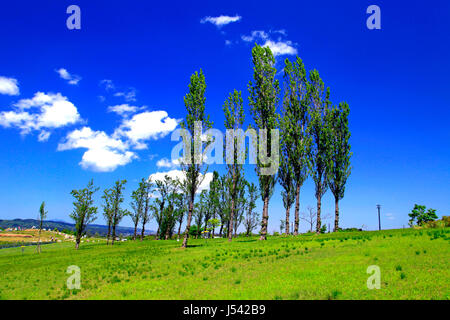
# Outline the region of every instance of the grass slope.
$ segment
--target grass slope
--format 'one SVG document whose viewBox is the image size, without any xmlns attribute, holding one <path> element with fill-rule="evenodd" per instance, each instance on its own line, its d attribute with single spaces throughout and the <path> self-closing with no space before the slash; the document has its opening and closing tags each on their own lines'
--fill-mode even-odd
<svg viewBox="0 0 450 320">
<path fill-rule="evenodd" d="M 239 238 L 230 243 L 223 239 L 205 240 L 191 240 L 189 249 L 179 249 L 180 241 L 153 241 L 117 243 L 112 247 L 97 243 L 83 243 L 79 251 L 73 250 L 73 243 L 60 243 L 43 246 L 43 254 L 37 255 L 34 247 L 27 247 L 22 255 L 21 248 L 0 249 L 0 298 L 5 299 L 450 299 L 450 246 L 450 228 L 442 229 L 415 230 L 411 229 L 374 232 L 357 232 L 291 237 L 270 237 L 265 243 L 253 238 Z M 66 285 L 66 268 L 74 264 L 81 268 L 81 290 L 67 290 Z M 366 285 L 369 275 L 366 271 L 369 265 L 378 265 L 381 270 L 381 289 L 369 290 Z"/>
</svg>

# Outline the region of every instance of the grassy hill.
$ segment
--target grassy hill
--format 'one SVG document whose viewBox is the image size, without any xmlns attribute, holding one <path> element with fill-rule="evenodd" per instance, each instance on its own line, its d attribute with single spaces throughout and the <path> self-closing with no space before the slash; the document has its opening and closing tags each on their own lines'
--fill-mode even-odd
<svg viewBox="0 0 450 320">
<path fill-rule="evenodd" d="M 103 243 L 83 243 L 78 251 L 74 250 L 73 243 L 60 243 L 43 246 L 43 253 L 39 255 L 31 248 L 27 247 L 22 255 L 21 248 L 0 249 L 0 298 L 5 299 L 450 299 L 450 228 L 440 229 L 416 229 L 387 230 L 378 232 L 348 232 L 292 237 L 270 237 L 265 243 L 253 238 L 238 238 L 229 244 L 226 239 L 191 240 L 189 248 L 182 250 L 178 241 L 130 241 L 107 246 Z M 66 289 L 67 267 L 75 264 L 81 268 L 81 290 L 70 290 Z M 367 286 L 367 268 L 372 265 L 379 266 L 381 273 L 381 288 L 369 290 Z"/>
</svg>

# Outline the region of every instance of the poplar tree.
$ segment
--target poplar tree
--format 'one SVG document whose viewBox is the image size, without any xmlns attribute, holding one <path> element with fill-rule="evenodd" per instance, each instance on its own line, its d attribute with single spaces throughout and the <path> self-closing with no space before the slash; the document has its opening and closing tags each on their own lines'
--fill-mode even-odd
<svg viewBox="0 0 450 320">
<path fill-rule="evenodd" d="M 317 215 L 316 232 L 320 234 L 321 226 L 321 199 L 328 189 L 327 180 L 329 162 L 328 160 L 329 152 L 328 150 L 330 143 L 329 139 L 330 135 L 326 118 L 330 108 L 330 92 L 329 88 L 325 89 L 324 83 L 320 77 L 318 71 L 314 70 L 310 72 L 308 90 L 308 106 L 309 120 L 308 131 L 312 139 L 312 143 L 308 160 L 308 164 L 315 186 L 315 196 L 317 200 Z"/>
<path fill-rule="evenodd" d="M 233 227 L 233 223 L 238 222 L 236 218 L 236 213 L 239 189 L 243 178 L 243 164 L 245 160 L 245 151 L 240 149 L 243 138 L 243 134 L 242 127 L 245 119 L 242 96 L 240 91 L 234 90 L 234 92 L 229 95 L 223 106 L 225 118 L 224 124 L 227 130 L 226 141 L 226 162 L 228 170 L 228 174 L 230 189 L 231 203 L 228 233 L 228 241 L 232 241 L 233 232 L 233 228 L 237 229 L 237 226 Z"/>
<path fill-rule="evenodd" d="M 246 216 L 244 222 L 246 231 L 246 235 L 247 237 L 251 234 L 253 230 L 259 223 L 259 218 L 257 213 L 258 212 L 254 210 L 256 207 L 256 200 L 258 196 L 258 191 L 257 186 L 253 183 L 248 183 L 247 186 L 247 196 L 248 200 L 246 204 Z"/>
<path fill-rule="evenodd" d="M 311 144 L 311 138 L 307 132 L 308 124 L 308 83 L 305 68 L 301 59 L 297 57 L 296 61 L 292 63 L 289 59 L 285 59 L 284 76 L 283 118 L 282 119 L 283 158 L 288 158 L 288 164 L 282 164 L 282 166 L 288 166 L 292 170 L 293 182 L 295 190 L 295 218 L 293 234 L 298 236 L 299 224 L 300 200 L 300 191 L 303 184 L 308 177 L 308 161 L 309 151 Z M 289 232 L 288 219 L 286 219 L 286 232 Z M 286 200 L 290 200 L 288 191 L 285 191 L 286 196 Z"/>
<path fill-rule="evenodd" d="M 189 233 L 194 207 L 194 202 L 196 193 L 206 174 L 208 166 L 203 163 L 205 157 L 202 147 L 201 128 L 211 129 L 213 123 L 209 120 L 209 116 L 205 115 L 205 93 L 206 87 L 205 78 L 201 69 L 200 72 L 196 72 L 190 77 L 189 91 L 184 98 L 184 102 L 187 112 L 186 118 L 180 124 L 181 128 L 187 131 L 183 134 L 184 146 L 184 156 L 181 162 L 181 167 L 186 177 L 189 200 L 188 212 L 185 232 L 182 247 L 186 248 L 188 243 Z M 205 146 L 208 147 L 210 141 L 208 141 Z"/>
<path fill-rule="evenodd" d="M 142 218 L 141 241 L 143 241 L 145 234 L 145 226 L 149 221 L 151 219 L 150 208 L 151 210 L 150 199 L 153 185 L 151 181 L 147 180 L 143 177 L 140 183 L 140 189 L 142 190 L 144 199 L 144 203 L 142 213 Z"/>
<path fill-rule="evenodd" d="M 250 110 L 256 127 L 260 130 L 267 130 L 267 138 L 264 142 L 260 134 L 258 137 L 257 150 L 258 155 L 257 160 L 256 172 L 258 176 L 263 207 L 260 240 L 266 240 L 267 234 L 269 213 L 268 212 L 270 198 L 273 194 L 276 181 L 276 173 L 272 174 L 268 174 L 263 170 L 279 165 L 272 161 L 272 143 L 276 144 L 279 141 L 272 141 L 272 129 L 277 129 L 278 116 L 276 112 L 276 106 L 278 105 L 280 89 L 279 86 L 279 81 L 275 79 L 276 71 L 274 57 L 269 47 L 262 47 L 256 44 L 252 50 L 253 74 L 253 81 L 250 81 L 248 86 Z M 268 155 L 270 159 L 261 160 Z"/>
<path fill-rule="evenodd" d="M 69 215 L 71 219 L 73 219 L 75 223 L 76 233 L 76 244 L 75 248 L 78 249 L 81 241 L 82 236 L 84 236 L 86 232 L 86 226 L 92 222 L 96 219 L 97 209 L 94 205 L 93 194 L 100 189 L 94 187 L 93 180 L 90 180 L 86 188 L 71 191 L 72 196 L 76 199 L 73 203 L 74 207 L 73 212 Z"/>
<path fill-rule="evenodd" d="M 111 189 L 111 193 L 112 225 L 112 238 L 111 243 L 113 246 L 116 236 L 116 228 L 124 216 L 128 215 L 129 212 L 125 210 L 120 207 L 124 200 L 123 193 L 127 180 L 119 180 L 115 182 L 115 185 Z"/>
<path fill-rule="evenodd" d="M 334 196 L 335 202 L 335 216 L 334 231 L 339 231 L 339 202 L 344 196 L 347 179 L 351 172 L 350 159 L 352 155 L 349 140 L 351 135 L 349 129 L 348 120 L 350 109 L 347 103 L 341 102 L 338 106 L 334 106 L 327 116 L 327 125 L 329 129 L 329 139 L 330 141 L 328 151 L 328 164 L 329 172 L 327 176 L 328 184 L 329 187 Z"/>
<path fill-rule="evenodd" d="M 111 235 L 111 230 L 113 217 L 112 202 L 111 190 L 109 189 L 105 189 L 102 198 L 104 200 L 103 209 L 103 215 L 107 224 L 108 228 L 107 239 L 107 244 L 108 246 L 109 242 Z"/>
<path fill-rule="evenodd" d="M 41 244 L 40 246 L 41 239 L 41 235 L 43 224 L 44 219 L 46 219 L 48 211 L 45 211 L 45 202 L 42 202 L 39 211 L 39 218 L 40 222 L 39 227 L 39 233 L 37 249 L 38 253 L 41 253 Z"/>
</svg>

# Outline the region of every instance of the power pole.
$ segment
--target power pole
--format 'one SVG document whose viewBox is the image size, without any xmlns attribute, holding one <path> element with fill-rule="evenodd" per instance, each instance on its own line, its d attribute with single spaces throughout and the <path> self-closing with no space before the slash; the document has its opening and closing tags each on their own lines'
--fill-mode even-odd
<svg viewBox="0 0 450 320">
<path fill-rule="evenodd" d="M 378 212 L 379 229 L 380 231 L 381 229 L 380 213 L 381 205 L 378 204 L 377 206 Z"/>
</svg>

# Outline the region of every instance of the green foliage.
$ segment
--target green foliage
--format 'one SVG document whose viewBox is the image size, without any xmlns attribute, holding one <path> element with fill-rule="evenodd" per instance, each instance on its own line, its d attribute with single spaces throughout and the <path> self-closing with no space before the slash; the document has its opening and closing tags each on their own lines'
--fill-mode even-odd
<svg viewBox="0 0 450 320">
<path fill-rule="evenodd" d="M 317 217 L 316 230 L 319 234 L 321 226 L 321 199 L 328 189 L 327 181 L 327 177 L 329 170 L 329 163 L 328 159 L 329 153 L 328 149 L 330 145 L 330 137 L 329 128 L 327 124 L 326 118 L 330 108 L 330 91 L 328 87 L 325 91 L 324 83 L 317 70 L 312 70 L 309 75 L 308 96 L 308 109 L 309 121 L 307 130 L 312 139 L 312 143 L 308 160 L 308 165 L 310 173 L 314 181 L 315 187 L 315 196 L 317 200 Z"/>
<path fill-rule="evenodd" d="M 422 205 L 415 204 L 414 208 L 412 210 L 408 215 L 410 218 L 409 223 L 411 226 L 415 223 L 420 226 L 424 225 L 428 222 L 436 220 L 438 218 L 436 214 L 436 210 L 431 208 L 426 211 L 426 206 Z"/>
<path fill-rule="evenodd" d="M 265 156 L 265 154 L 272 155 L 272 149 L 269 147 L 278 142 L 272 140 L 271 130 L 277 128 L 278 124 L 278 115 L 276 110 L 279 100 L 279 92 L 280 94 L 279 82 L 275 77 L 276 74 L 275 61 L 274 57 L 269 47 L 262 47 L 256 44 L 252 49 L 253 73 L 253 81 L 250 81 L 248 86 L 250 110 L 257 129 L 267 130 L 267 139 L 261 138 L 261 134 L 258 138 L 257 148 L 257 165 L 256 170 L 259 180 L 261 196 L 264 203 L 261 230 L 261 239 L 266 239 L 268 220 L 268 211 L 269 201 L 272 195 L 276 181 L 276 174 L 270 175 L 264 170 L 279 165 L 272 162 L 272 157 L 268 158 L 269 161 L 261 161 L 261 155 Z M 275 161 L 279 161 L 278 157 Z M 277 152 L 280 150 L 273 150 Z"/>
<path fill-rule="evenodd" d="M 94 205 L 94 201 L 93 196 L 99 189 L 94 187 L 93 180 L 90 180 L 86 188 L 71 191 L 72 196 L 76 199 L 73 203 L 74 207 L 73 212 L 69 215 L 71 219 L 73 219 L 75 223 L 76 233 L 76 249 L 78 249 L 82 236 L 85 235 L 86 229 L 86 225 L 92 222 L 96 219 L 97 209 Z"/>
<path fill-rule="evenodd" d="M 203 163 L 205 152 L 201 151 L 201 131 L 199 125 L 206 130 L 212 127 L 212 123 L 209 119 L 205 112 L 205 95 L 206 87 L 205 78 L 201 69 L 200 73 L 196 72 L 190 77 L 189 91 L 184 98 L 187 114 L 185 119 L 179 125 L 188 132 L 183 135 L 185 153 L 184 158 L 181 162 L 181 166 L 186 175 L 186 190 L 189 196 L 189 207 L 185 235 L 182 246 L 187 247 L 189 232 L 194 205 L 194 201 L 197 190 L 203 180 L 208 169 Z M 212 141 L 210 137 L 205 144 L 205 151 Z"/>
</svg>

